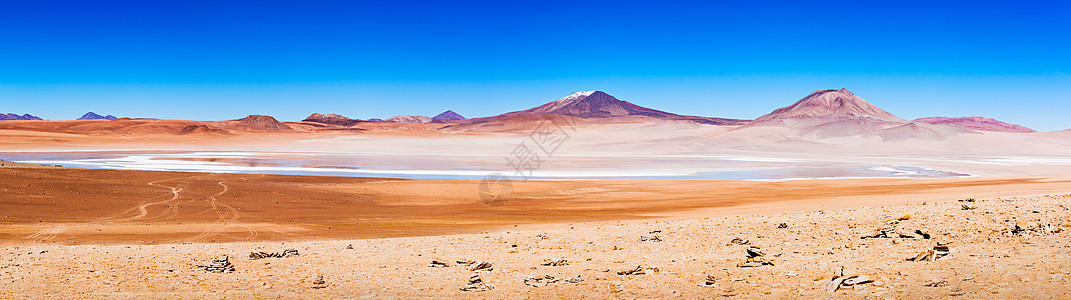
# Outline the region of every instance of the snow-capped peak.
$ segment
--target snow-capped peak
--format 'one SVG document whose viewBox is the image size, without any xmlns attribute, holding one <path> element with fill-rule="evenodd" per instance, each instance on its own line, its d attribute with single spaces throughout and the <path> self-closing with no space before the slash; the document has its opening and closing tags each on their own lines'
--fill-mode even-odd
<svg viewBox="0 0 1071 300">
<path fill-rule="evenodd" d="M 596 92 L 595 90 L 590 90 L 592 91 L 582 91 L 574 93 L 568 96 L 562 98 L 556 101 L 562 102 L 587 97 Z"/>
</svg>

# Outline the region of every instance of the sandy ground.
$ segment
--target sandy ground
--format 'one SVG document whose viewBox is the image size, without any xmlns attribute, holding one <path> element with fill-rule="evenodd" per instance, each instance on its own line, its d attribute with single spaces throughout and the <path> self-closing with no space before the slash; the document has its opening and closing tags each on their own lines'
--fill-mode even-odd
<svg viewBox="0 0 1071 300">
<path fill-rule="evenodd" d="M 57 245 L 14 240 L 4 242 L 0 264 L 0 290 L 6 291 L 4 298 L 61 298 L 84 297 L 134 298 L 386 298 L 407 297 L 494 298 L 696 298 L 725 297 L 756 298 L 1067 298 L 1071 282 L 1069 237 L 1071 194 L 900 205 L 667 221 L 659 220 L 598 225 L 578 225 L 566 228 L 420 237 L 328 241 L 142 245 Z M 213 274 L 195 268 L 227 255 L 235 271 Z M 860 238 L 877 234 L 881 228 L 894 228 L 896 233 L 926 232 L 931 238 Z M 906 260 L 946 242 L 951 252 L 932 261 Z M 286 249 L 298 250 L 298 256 L 252 260 L 247 256 L 253 251 L 280 252 Z M 739 268 L 753 245 L 771 265 Z M 473 274 L 493 289 L 482 291 L 463 291 Z M 490 262 L 493 270 L 478 273 L 456 261 Z M 842 270 L 855 285 L 841 285 L 833 292 L 828 283 Z M 565 259 L 566 265 L 544 267 L 543 262 Z M 638 267 L 644 271 L 642 275 L 618 275 Z M 448 267 L 430 267 L 432 260 L 444 261 Z M 734 238 L 747 240 L 746 244 L 733 243 Z M 711 276 L 711 287 L 701 286 Z M 546 278 L 540 283 L 528 278 Z"/>
<path fill-rule="evenodd" d="M 1056 178 L 874 179 L 793 181 L 776 182 L 722 181 L 600 180 L 514 182 L 512 197 L 502 205 L 485 205 L 479 196 L 479 181 L 451 180 L 426 180 L 134 171 L 76 169 L 0 168 L 0 239 L 65 244 L 94 244 L 121 243 L 144 244 L 249 241 L 286 241 L 438 235 L 524 228 L 555 228 L 574 223 L 648 219 L 653 218 L 674 219 L 882 205 L 973 197 L 1053 193 L 1071 190 L 1071 180 Z"/>
</svg>

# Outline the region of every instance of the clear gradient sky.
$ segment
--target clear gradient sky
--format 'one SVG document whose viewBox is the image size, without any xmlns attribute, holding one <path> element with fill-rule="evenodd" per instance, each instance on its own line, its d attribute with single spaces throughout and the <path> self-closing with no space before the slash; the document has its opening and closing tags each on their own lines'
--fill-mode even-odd
<svg viewBox="0 0 1071 300">
<path fill-rule="evenodd" d="M 269 114 L 283 120 L 299 120 L 314 112 L 336 113 L 355 118 L 385 118 L 396 115 L 434 115 L 449 108 L 469 118 L 534 107 L 581 90 L 602 90 L 623 100 L 675 113 L 750 119 L 791 103 L 817 89 L 844 88 L 907 120 L 927 116 L 987 116 L 1049 132 L 1071 127 L 1071 1 L 970 1 L 936 4 L 929 1 L 858 1 L 830 2 L 706 1 L 667 3 L 660 1 L 551 2 L 490 1 L 486 2 L 326 1 L 5 1 L 0 4 L 0 112 L 29 113 L 48 119 L 73 119 L 88 111 L 119 116 L 204 120 L 235 119 L 250 114 Z"/>
</svg>

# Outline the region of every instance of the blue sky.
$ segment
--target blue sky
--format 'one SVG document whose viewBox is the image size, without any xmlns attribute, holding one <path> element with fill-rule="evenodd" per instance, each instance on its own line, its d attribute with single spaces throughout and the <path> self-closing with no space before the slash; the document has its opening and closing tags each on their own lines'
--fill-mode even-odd
<svg viewBox="0 0 1071 300">
<path fill-rule="evenodd" d="M 29 113 L 49 119 L 73 119 L 90 110 L 120 116 L 207 120 L 240 118 L 248 114 L 268 114 L 284 120 L 298 120 L 316 111 L 362 118 L 436 114 L 449 108 L 468 117 L 486 116 L 535 106 L 581 90 L 596 89 L 637 104 L 676 113 L 750 119 L 791 103 L 819 88 L 845 88 L 902 118 L 983 115 L 1045 131 L 1071 129 L 1071 34 L 1071 1 L 1019 3 L 991 1 L 933 3 L 904 1 L 800 2 L 737 1 L 721 3 L 713 1 L 662 3 L 647 1 L 568 2 L 540 1 L 526 3 L 457 1 L 443 3 L 392 1 L 268 1 L 246 2 L 216 1 L 83 1 L 7 1 L 0 4 L 0 112 Z"/>
</svg>

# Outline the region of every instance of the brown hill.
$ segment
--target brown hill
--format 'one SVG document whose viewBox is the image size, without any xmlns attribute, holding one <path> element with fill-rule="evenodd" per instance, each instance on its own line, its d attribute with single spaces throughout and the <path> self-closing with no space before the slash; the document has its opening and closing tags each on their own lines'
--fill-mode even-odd
<svg viewBox="0 0 1071 300">
<path fill-rule="evenodd" d="M 238 120 L 234 120 L 232 124 L 225 126 L 225 128 L 230 129 L 265 131 L 277 131 L 292 130 L 292 128 L 270 116 L 258 115 L 250 115 L 246 117 Z"/>
<path fill-rule="evenodd" d="M 217 133 L 219 134 L 227 132 L 220 128 L 197 124 L 195 125 L 189 125 L 183 128 L 176 133 L 178 135 L 182 135 L 208 133 Z"/>
<path fill-rule="evenodd" d="M 349 118 L 336 114 L 325 114 L 314 113 L 302 121 L 307 122 L 312 122 L 331 125 L 344 126 L 352 126 L 362 121 L 363 120 Z"/>
</svg>

